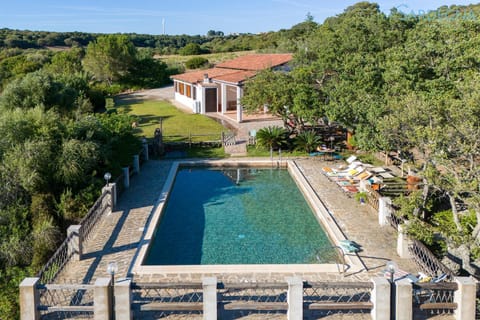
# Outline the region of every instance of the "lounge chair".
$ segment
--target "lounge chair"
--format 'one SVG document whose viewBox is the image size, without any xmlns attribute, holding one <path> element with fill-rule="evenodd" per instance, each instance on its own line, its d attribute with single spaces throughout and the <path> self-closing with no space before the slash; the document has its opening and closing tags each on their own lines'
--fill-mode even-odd
<svg viewBox="0 0 480 320">
<path fill-rule="evenodd" d="M 353 162 L 343 169 L 336 169 L 330 168 L 331 171 L 326 173 L 329 176 L 344 176 L 349 174 L 350 171 L 352 174 L 356 174 L 353 172 L 351 172 L 352 170 L 355 170 L 364 164 L 360 163 L 362 162 Z"/>
<path fill-rule="evenodd" d="M 353 155 L 352 155 L 346 159 L 346 161 L 349 165 L 350 164 L 356 160 L 357 160 L 357 157 Z"/>
</svg>

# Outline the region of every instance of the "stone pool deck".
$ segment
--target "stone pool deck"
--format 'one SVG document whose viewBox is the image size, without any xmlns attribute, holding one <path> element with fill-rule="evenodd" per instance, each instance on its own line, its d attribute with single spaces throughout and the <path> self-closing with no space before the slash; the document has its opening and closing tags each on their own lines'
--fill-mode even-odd
<svg viewBox="0 0 480 320">
<path fill-rule="evenodd" d="M 58 279 L 58 283 L 93 283 L 97 277 L 108 277 L 107 266 L 109 262 L 116 261 L 119 267 L 117 278 L 130 277 L 130 269 L 147 221 L 158 199 L 173 162 L 164 160 L 160 161 L 151 160 L 145 163 L 140 173 L 132 178 L 130 188 L 126 190 L 120 198 L 114 212 L 101 218 L 93 234 L 84 244 L 84 255 L 82 261 L 70 261 Z M 333 273 L 311 273 L 297 274 L 310 281 L 366 281 L 375 276 L 382 276 L 387 261 L 394 260 L 402 270 L 414 273 L 418 271 L 411 259 L 400 259 L 396 253 L 396 234 L 392 228 L 378 226 L 376 213 L 369 205 L 362 205 L 342 192 L 340 188 L 321 173 L 321 167 L 326 164 L 314 158 L 299 158 L 294 159 L 308 181 L 329 210 L 348 239 L 354 240 L 362 246 L 359 256 L 365 267 L 365 271 L 341 274 L 337 272 Z M 217 274 L 219 280 L 230 282 L 249 281 L 253 280 L 259 282 L 284 281 L 285 276 L 291 276 L 291 273 L 277 274 L 266 270 L 257 273 Z M 167 275 L 160 274 L 139 276 L 134 277 L 134 281 L 145 282 L 168 281 L 198 281 L 202 275 L 186 274 Z M 242 161 L 249 160 L 242 157 Z"/>
</svg>

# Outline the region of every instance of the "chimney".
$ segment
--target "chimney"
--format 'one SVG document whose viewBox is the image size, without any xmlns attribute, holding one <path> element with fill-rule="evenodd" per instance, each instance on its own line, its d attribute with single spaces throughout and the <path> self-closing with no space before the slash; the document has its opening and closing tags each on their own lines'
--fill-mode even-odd
<svg viewBox="0 0 480 320">
<path fill-rule="evenodd" d="M 206 83 L 210 83 L 211 81 L 210 80 L 212 79 L 209 78 L 207 73 L 204 74 L 204 78 L 203 82 Z"/>
</svg>

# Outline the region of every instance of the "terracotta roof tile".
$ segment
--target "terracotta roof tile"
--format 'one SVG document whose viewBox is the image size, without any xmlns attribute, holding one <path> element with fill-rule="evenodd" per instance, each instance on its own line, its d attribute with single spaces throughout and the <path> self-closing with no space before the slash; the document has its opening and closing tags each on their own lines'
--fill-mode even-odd
<svg viewBox="0 0 480 320">
<path fill-rule="evenodd" d="M 243 70 L 250 70 L 257 71 L 282 65 L 292 60 L 293 56 L 292 54 L 252 54 L 238 57 L 232 60 L 226 61 L 215 66 L 221 68 L 225 68 Z"/>
<path fill-rule="evenodd" d="M 216 80 L 230 83 L 237 84 L 250 78 L 256 75 L 256 71 L 236 71 L 238 72 L 223 75 L 215 77 L 214 80 Z"/>
<path fill-rule="evenodd" d="M 282 65 L 288 62 L 292 59 L 292 54 L 254 54 L 242 56 L 222 63 L 211 69 L 191 71 L 181 74 L 171 76 L 172 79 L 194 84 L 203 82 L 205 74 L 208 74 L 208 77 L 214 80 L 237 84 L 245 80 L 254 76 L 258 71 Z"/>
<path fill-rule="evenodd" d="M 237 73 L 239 70 L 224 69 L 216 68 L 211 68 L 211 69 L 192 71 L 181 74 L 171 76 L 172 79 L 178 80 L 190 83 L 194 83 L 203 82 L 204 76 L 207 74 L 209 78 L 214 79 L 217 77 L 233 73 Z"/>
</svg>

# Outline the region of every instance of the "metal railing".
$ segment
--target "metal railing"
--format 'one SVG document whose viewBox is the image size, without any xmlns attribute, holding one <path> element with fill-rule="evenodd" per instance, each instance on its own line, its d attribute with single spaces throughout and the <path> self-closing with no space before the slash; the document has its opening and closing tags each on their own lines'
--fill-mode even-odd
<svg viewBox="0 0 480 320">
<path fill-rule="evenodd" d="M 373 289 L 373 282 L 310 282 L 304 284 L 303 303 L 306 309 L 304 313 L 312 317 L 324 316 L 334 313 L 370 313 L 373 307 L 373 303 L 371 300 L 371 293 Z"/>
<path fill-rule="evenodd" d="M 432 277 L 438 276 L 441 274 L 446 274 L 451 280 L 454 276 L 453 272 L 448 268 L 421 242 L 415 239 L 414 239 L 410 245 L 409 245 L 408 249 L 412 256 L 415 263 L 427 274 Z"/>
<path fill-rule="evenodd" d="M 379 202 L 380 196 L 377 191 L 373 190 L 371 186 L 368 184 L 365 185 L 367 192 L 368 190 L 367 200 L 368 204 L 378 211 L 379 208 Z"/>
<path fill-rule="evenodd" d="M 458 290 L 458 285 L 456 282 L 426 283 L 417 283 L 419 282 L 413 284 L 413 309 L 416 314 L 425 313 L 428 315 L 438 315 L 453 314 L 458 306 L 454 301 L 455 290 Z"/>
<path fill-rule="evenodd" d="M 285 283 L 270 283 L 252 282 L 228 283 L 218 282 L 217 287 L 217 309 L 219 318 L 233 319 L 255 315 L 263 315 L 286 314 L 288 310 L 287 295 L 289 286 Z M 163 317 L 173 314 L 201 315 L 203 311 L 203 291 L 201 283 L 132 283 L 132 306 L 134 318 L 155 317 Z M 303 298 L 304 314 L 312 317 L 337 313 L 369 313 L 373 307 L 371 293 L 373 289 L 373 282 L 326 282 L 312 283 L 304 282 L 303 287 Z"/>
<path fill-rule="evenodd" d="M 196 134 L 188 133 L 188 135 L 163 135 L 163 143 L 169 146 L 180 145 L 187 145 L 190 147 L 195 145 L 204 146 L 221 146 L 222 144 L 224 135 L 230 134 L 230 132 L 226 133 L 222 132 L 223 133 L 214 133 Z"/>
<path fill-rule="evenodd" d="M 112 205 L 113 207 L 111 193 L 109 189 L 103 189 L 106 190 L 102 194 L 96 201 L 90 209 L 86 216 L 81 220 L 80 224 L 81 226 L 79 231 L 81 236 L 81 240 L 87 240 L 95 227 L 98 220 L 107 210 L 112 210 Z"/>
<path fill-rule="evenodd" d="M 135 319 L 150 318 L 156 318 L 165 317 L 173 313 L 178 314 L 178 313 L 191 315 L 198 314 L 202 314 L 203 306 L 203 288 L 201 283 L 132 283 L 131 287 L 132 293 L 132 309 Z"/>
<path fill-rule="evenodd" d="M 40 300 L 40 304 L 38 308 L 42 320 L 47 319 L 68 319 L 73 318 L 90 319 L 94 319 L 94 286 L 85 284 L 49 284 L 47 285 L 38 285 L 37 288 L 39 292 Z"/>
<path fill-rule="evenodd" d="M 252 282 L 248 283 L 222 283 L 218 285 L 217 293 L 219 294 L 219 314 L 220 318 L 236 319 L 242 317 L 258 314 L 270 315 L 275 314 L 284 314 L 288 311 L 287 296 L 288 287 L 286 283 L 263 283 Z"/>
<path fill-rule="evenodd" d="M 236 143 L 236 138 L 235 133 L 231 132 L 227 132 L 229 133 L 222 133 L 222 144 L 225 146 L 235 145 Z"/>
<path fill-rule="evenodd" d="M 41 283 L 52 283 L 55 279 L 59 272 L 61 272 L 70 259 L 74 253 L 69 250 L 69 243 L 72 237 L 70 236 L 65 239 L 48 261 L 41 269 L 36 276 L 41 279 L 40 280 Z"/>
<path fill-rule="evenodd" d="M 125 189 L 124 182 L 124 175 L 122 172 L 114 181 L 114 182 L 116 186 L 116 194 L 118 200 L 120 196 L 124 191 Z"/>
<path fill-rule="evenodd" d="M 431 276 L 436 276 L 440 273 L 446 273 L 450 279 L 454 276 L 453 272 L 447 267 L 421 242 L 419 240 L 413 239 L 411 244 L 408 249 L 411 254 L 414 261 L 421 270 Z M 397 210 L 390 205 L 390 210 L 391 214 L 387 216 L 387 220 L 392 228 L 398 230 L 399 225 L 405 223 L 405 220 L 397 214 Z M 369 193 L 368 199 L 375 199 L 368 203 L 378 210 L 378 199 L 380 198 L 380 194 L 367 185 L 367 190 Z"/>
</svg>

